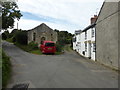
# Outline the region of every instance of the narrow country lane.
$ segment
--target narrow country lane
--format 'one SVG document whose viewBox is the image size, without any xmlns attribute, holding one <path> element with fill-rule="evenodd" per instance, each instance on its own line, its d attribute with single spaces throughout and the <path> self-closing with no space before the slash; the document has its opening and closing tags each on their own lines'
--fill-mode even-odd
<svg viewBox="0 0 120 90">
<path fill-rule="evenodd" d="M 31 88 L 117 88 L 118 86 L 118 76 L 117 72 L 116 72 L 97 63 L 83 57 L 79 55 L 73 51 L 67 52 L 62 55 L 36 55 L 25 52 L 18 48 L 14 45 L 10 43 L 6 42 L 3 42 L 3 48 L 7 54 L 8 55 L 11 57 L 11 61 L 13 66 L 13 72 L 11 81 L 9 83 L 8 87 L 10 88 L 14 85 L 20 83 L 25 83 L 23 82 L 29 83 Z"/>
</svg>

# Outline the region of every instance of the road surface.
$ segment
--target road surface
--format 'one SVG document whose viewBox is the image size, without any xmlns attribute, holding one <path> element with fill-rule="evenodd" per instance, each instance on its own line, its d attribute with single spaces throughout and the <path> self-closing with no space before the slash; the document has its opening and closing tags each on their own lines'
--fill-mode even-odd
<svg viewBox="0 0 120 90">
<path fill-rule="evenodd" d="M 31 88 L 117 88 L 118 86 L 118 74 L 117 72 L 103 66 L 91 60 L 85 58 L 79 55 L 73 51 L 67 52 L 62 55 L 36 55 L 28 53 L 24 51 L 23 51 L 12 44 L 7 42 L 3 42 L 3 48 L 7 54 L 8 55 L 11 57 L 11 61 L 13 66 L 13 71 L 12 78 L 9 83 L 7 88 L 11 88 L 13 85 L 21 83 L 29 83 Z"/>
</svg>

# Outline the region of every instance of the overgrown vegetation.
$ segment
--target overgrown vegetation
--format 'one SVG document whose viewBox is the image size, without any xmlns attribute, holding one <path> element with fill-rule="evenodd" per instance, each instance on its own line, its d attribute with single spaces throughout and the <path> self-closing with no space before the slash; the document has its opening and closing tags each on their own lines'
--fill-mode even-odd
<svg viewBox="0 0 120 90">
<path fill-rule="evenodd" d="M 38 46 L 38 44 L 33 41 L 28 44 L 27 43 L 27 39 L 28 39 L 27 35 L 27 31 L 24 31 L 15 29 L 10 33 L 7 31 L 6 30 L 3 34 L 3 39 L 9 41 L 7 42 L 12 42 L 17 46 L 24 50 L 25 51 L 36 54 L 42 54 L 39 49 Z M 68 47 L 70 49 L 69 47 L 72 47 L 72 39 L 73 35 L 72 34 L 67 32 L 68 31 L 64 31 L 54 30 L 57 32 L 58 36 L 58 41 L 56 43 L 56 52 L 57 50 L 56 54 L 61 54 L 65 51 L 63 50 L 67 50 L 66 47 Z"/>
<path fill-rule="evenodd" d="M 23 45 L 27 45 L 27 31 L 19 30 L 15 29 L 10 33 L 7 31 L 6 30 L 3 34 L 2 32 L 2 39 L 8 41 L 9 42 L 18 43 Z"/>
<path fill-rule="evenodd" d="M 33 41 L 28 44 L 28 45 L 31 49 L 32 50 L 38 50 L 38 43 L 36 43 Z"/>
<path fill-rule="evenodd" d="M 58 43 L 60 42 L 56 42 L 56 51 L 59 52 L 63 52 L 64 50 L 63 46 Z"/>
<path fill-rule="evenodd" d="M 0 42 L 0 86 L 1 84 L 0 89 L 2 89 L 2 50 L 1 43 L 1 39 Z M 0 35 L 0 37 L 1 37 L 1 36 Z"/>
<path fill-rule="evenodd" d="M 69 47 L 67 48 L 72 47 L 72 40 L 73 34 L 69 33 L 67 32 L 69 31 L 64 31 L 54 30 L 57 32 L 58 36 L 58 40 L 56 44 L 57 48 L 58 53 L 59 52 L 61 52 L 67 49 L 64 49 L 67 47 Z"/>
<path fill-rule="evenodd" d="M 8 31 L 4 31 L 6 32 L 2 33 L 2 39 L 5 40 L 8 38 L 9 38 L 9 32 Z"/>
<path fill-rule="evenodd" d="M 18 31 L 13 38 L 13 42 L 14 42 L 18 43 L 22 45 L 27 45 L 27 32 L 25 31 Z"/>
<path fill-rule="evenodd" d="M 19 20 L 22 16 L 23 15 L 19 12 L 21 11 L 19 10 L 16 2 L 11 2 L 9 1 L 5 2 L 4 0 L 0 0 L 0 4 L 2 7 L 0 10 L 0 11 L 2 14 L 0 17 L 1 20 L 2 18 L 2 29 L 0 31 L 2 30 L 6 31 L 2 34 L 2 39 L 4 40 L 8 40 L 10 42 L 14 42 L 14 40 L 17 40 L 20 42 L 22 42 L 17 39 L 20 39 L 17 37 L 18 38 L 14 38 L 14 36 L 15 34 L 10 37 L 11 34 L 9 33 L 7 29 L 9 28 L 13 28 L 14 26 L 15 19 Z M 10 78 L 11 70 L 11 66 L 10 59 L 0 48 L 1 55 L 2 53 L 2 58 L 0 58 L 0 64 L 2 60 L 2 87 L 4 88 L 7 84 L 7 83 Z"/>
<path fill-rule="evenodd" d="M 38 44 L 34 42 L 31 42 L 27 45 L 23 45 L 19 43 L 14 43 L 15 45 L 27 52 L 32 52 L 30 53 L 34 52 L 33 53 L 36 51 L 39 52 L 37 50 L 41 51 L 39 50 L 38 45 Z M 40 52 L 40 53 L 41 53 L 42 52 Z M 36 54 L 36 53 L 35 52 L 35 54 Z"/>
<path fill-rule="evenodd" d="M 11 73 L 11 66 L 10 59 L 3 51 L 2 53 L 2 87 L 5 88 L 7 84 L 9 79 L 10 79 Z"/>
<path fill-rule="evenodd" d="M 2 48 L 0 46 L 0 68 L 2 68 Z"/>
<path fill-rule="evenodd" d="M 1 36 L 4 37 L 2 39 L 7 41 L 10 42 L 14 43 L 14 44 L 25 51 L 36 54 L 42 54 L 39 49 L 38 46 L 38 44 L 33 41 L 28 44 L 27 43 L 27 39 L 28 39 L 27 35 L 27 31 L 19 30 L 15 29 L 10 33 L 7 31 L 6 31 L 3 33 L 1 34 L 5 36 Z"/>
</svg>

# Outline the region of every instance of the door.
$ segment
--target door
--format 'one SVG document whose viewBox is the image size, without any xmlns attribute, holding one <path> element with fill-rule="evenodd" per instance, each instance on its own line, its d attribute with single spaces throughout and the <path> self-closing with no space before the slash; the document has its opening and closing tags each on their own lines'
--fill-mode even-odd
<svg viewBox="0 0 120 90">
<path fill-rule="evenodd" d="M 41 44 L 43 44 L 43 41 L 47 40 L 44 38 L 46 37 L 42 37 L 41 40 Z"/>
<path fill-rule="evenodd" d="M 91 43 L 89 43 L 88 52 L 88 57 L 91 58 Z"/>
</svg>

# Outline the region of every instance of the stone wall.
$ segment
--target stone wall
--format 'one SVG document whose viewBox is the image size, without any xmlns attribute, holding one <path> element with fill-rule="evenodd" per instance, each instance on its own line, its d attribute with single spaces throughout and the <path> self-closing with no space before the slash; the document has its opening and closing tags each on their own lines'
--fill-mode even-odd
<svg viewBox="0 0 120 90">
<path fill-rule="evenodd" d="M 41 41 L 44 40 L 52 41 L 56 42 L 57 40 L 57 32 L 56 32 L 50 28 L 45 24 L 41 24 L 41 25 L 36 27 L 33 29 L 28 31 L 28 43 L 32 42 L 30 41 L 35 41 L 36 43 L 41 44 Z"/>
</svg>

